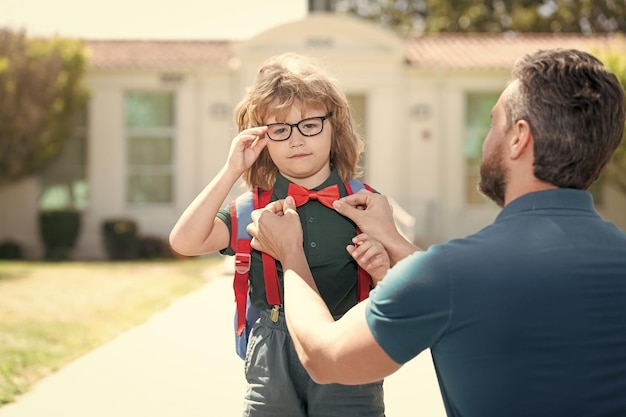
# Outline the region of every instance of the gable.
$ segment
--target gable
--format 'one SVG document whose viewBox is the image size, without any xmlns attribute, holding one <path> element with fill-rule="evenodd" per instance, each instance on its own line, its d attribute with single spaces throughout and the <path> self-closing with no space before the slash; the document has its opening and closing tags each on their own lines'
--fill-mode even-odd
<svg viewBox="0 0 626 417">
<path fill-rule="evenodd" d="M 248 41 L 235 46 L 235 55 L 244 60 L 254 60 L 254 57 L 266 57 L 286 52 L 295 52 L 312 55 L 323 55 L 336 60 L 358 60 L 366 57 L 370 60 L 388 60 L 396 62 L 404 60 L 405 52 L 405 43 L 401 38 L 387 30 L 373 24 L 349 16 L 321 13 L 315 13 L 301 20 L 281 25 L 261 33 Z"/>
</svg>

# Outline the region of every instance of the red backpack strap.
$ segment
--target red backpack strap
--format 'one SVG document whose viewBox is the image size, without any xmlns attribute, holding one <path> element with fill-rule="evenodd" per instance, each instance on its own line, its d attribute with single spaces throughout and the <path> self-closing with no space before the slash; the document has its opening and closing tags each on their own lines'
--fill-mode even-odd
<svg viewBox="0 0 626 417">
<path fill-rule="evenodd" d="M 266 298 L 269 304 L 274 306 L 282 304 L 281 302 L 278 277 L 275 258 L 264 252 L 262 254 L 262 259 L 266 294 Z M 256 209 L 265 207 L 270 201 L 273 190 L 271 189 L 262 192 L 254 202 L 254 208 Z"/>
<path fill-rule="evenodd" d="M 271 201 L 272 189 L 261 191 L 257 187 L 242 195 L 230 204 L 231 224 L 231 246 L 235 252 L 235 275 L 233 284 L 237 313 L 237 322 L 236 335 L 241 336 L 245 328 L 247 298 L 248 294 L 248 280 L 251 258 L 251 238 L 245 229 L 251 220 L 251 212 L 255 209 L 264 207 Z M 276 263 L 275 259 L 266 253 L 262 253 L 262 258 L 267 301 L 270 305 L 281 305 Z"/>
<path fill-rule="evenodd" d="M 357 284 L 358 300 L 359 302 L 364 300 L 369 297 L 369 293 L 372 287 L 372 280 L 370 274 L 365 271 L 360 265 L 358 268 L 358 280 Z M 351 179 L 351 180 L 343 184 L 344 185 L 348 194 L 353 194 L 364 188 L 370 191 L 374 190 L 367 184 L 361 182 L 355 179 Z M 360 233 L 360 229 L 357 226 L 356 231 L 357 235 Z"/>
<path fill-rule="evenodd" d="M 244 330 L 246 322 L 246 308 L 248 292 L 248 276 L 250 268 L 251 253 L 250 237 L 245 230 L 247 224 L 244 220 L 249 217 L 253 207 L 253 196 L 259 192 L 255 189 L 245 193 L 240 196 L 230 204 L 231 225 L 231 247 L 235 253 L 235 270 L 233 284 L 237 312 L 236 335 L 241 336 Z"/>
</svg>

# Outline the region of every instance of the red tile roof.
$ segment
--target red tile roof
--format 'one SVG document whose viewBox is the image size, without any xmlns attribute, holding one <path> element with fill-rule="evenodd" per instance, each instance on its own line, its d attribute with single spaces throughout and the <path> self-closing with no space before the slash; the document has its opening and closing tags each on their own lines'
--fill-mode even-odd
<svg viewBox="0 0 626 417">
<path fill-rule="evenodd" d="M 433 34 L 405 38 L 407 63 L 417 68 L 466 69 L 509 69 L 515 60 L 525 54 L 536 50 L 560 47 L 565 48 L 574 48 L 592 51 L 612 46 L 626 52 L 626 41 L 621 37 L 599 35 L 587 36 L 576 34 Z M 86 40 L 90 65 L 97 69 L 166 69 L 173 70 L 226 67 L 233 56 L 233 41 L 175 41 L 153 40 Z"/>
<path fill-rule="evenodd" d="M 226 41 L 174 41 L 152 40 L 85 40 L 90 66 L 97 69 L 170 69 L 174 70 L 207 68 L 226 67 L 232 55 L 232 42 Z"/>
<path fill-rule="evenodd" d="M 407 38 L 407 60 L 413 66 L 421 68 L 476 69 L 508 69 L 519 56 L 542 49 L 563 48 L 574 48 L 591 52 L 611 47 L 618 48 L 622 51 L 626 51 L 626 45 L 623 38 L 603 35 L 585 36 L 578 34 L 488 34 L 484 33 L 464 34 L 437 34 Z"/>
</svg>

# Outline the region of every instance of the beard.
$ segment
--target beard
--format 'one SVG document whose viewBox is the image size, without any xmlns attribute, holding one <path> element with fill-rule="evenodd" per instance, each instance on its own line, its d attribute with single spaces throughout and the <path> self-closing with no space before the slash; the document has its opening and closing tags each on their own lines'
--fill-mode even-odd
<svg viewBox="0 0 626 417">
<path fill-rule="evenodd" d="M 504 207 L 505 199 L 507 170 L 503 163 L 502 156 L 502 147 L 500 146 L 488 157 L 483 160 L 480 166 L 480 179 L 478 185 L 478 190 L 487 197 L 496 203 L 500 208 Z"/>
</svg>

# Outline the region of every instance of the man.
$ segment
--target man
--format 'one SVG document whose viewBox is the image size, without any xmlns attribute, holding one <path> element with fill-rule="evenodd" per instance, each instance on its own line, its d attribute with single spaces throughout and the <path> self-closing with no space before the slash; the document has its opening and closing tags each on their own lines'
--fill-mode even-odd
<svg viewBox="0 0 626 417">
<path fill-rule="evenodd" d="M 554 50 L 537 52 L 518 61 L 513 68 L 513 82 L 505 89 L 491 113 L 492 127 L 484 142 L 479 189 L 503 208 L 493 224 L 468 237 L 433 246 L 423 253 L 401 237 L 394 225 L 386 198 L 363 191 L 335 203 L 336 210 L 354 220 L 365 233 L 383 243 L 393 266 L 367 299 L 335 322 L 317 295 L 303 252 L 301 228 L 291 198 L 254 213 L 249 229 L 254 235 L 253 247 L 269 252 L 282 262 L 284 271 L 285 308 L 288 326 L 304 365 L 317 382 L 354 384 L 382 379 L 425 349 L 430 348 L 448 416 L 504 417 L 517 416 L 626 416 L 626 234 L 599 217 L 586 190 L 609 161 L 621 140 L 624 127 L 624 93 L 616 77 L 591 55 L 575 50 Z M 361 256 L 358 247 L 349 249 L 355 258 Z"/>
</svg>

